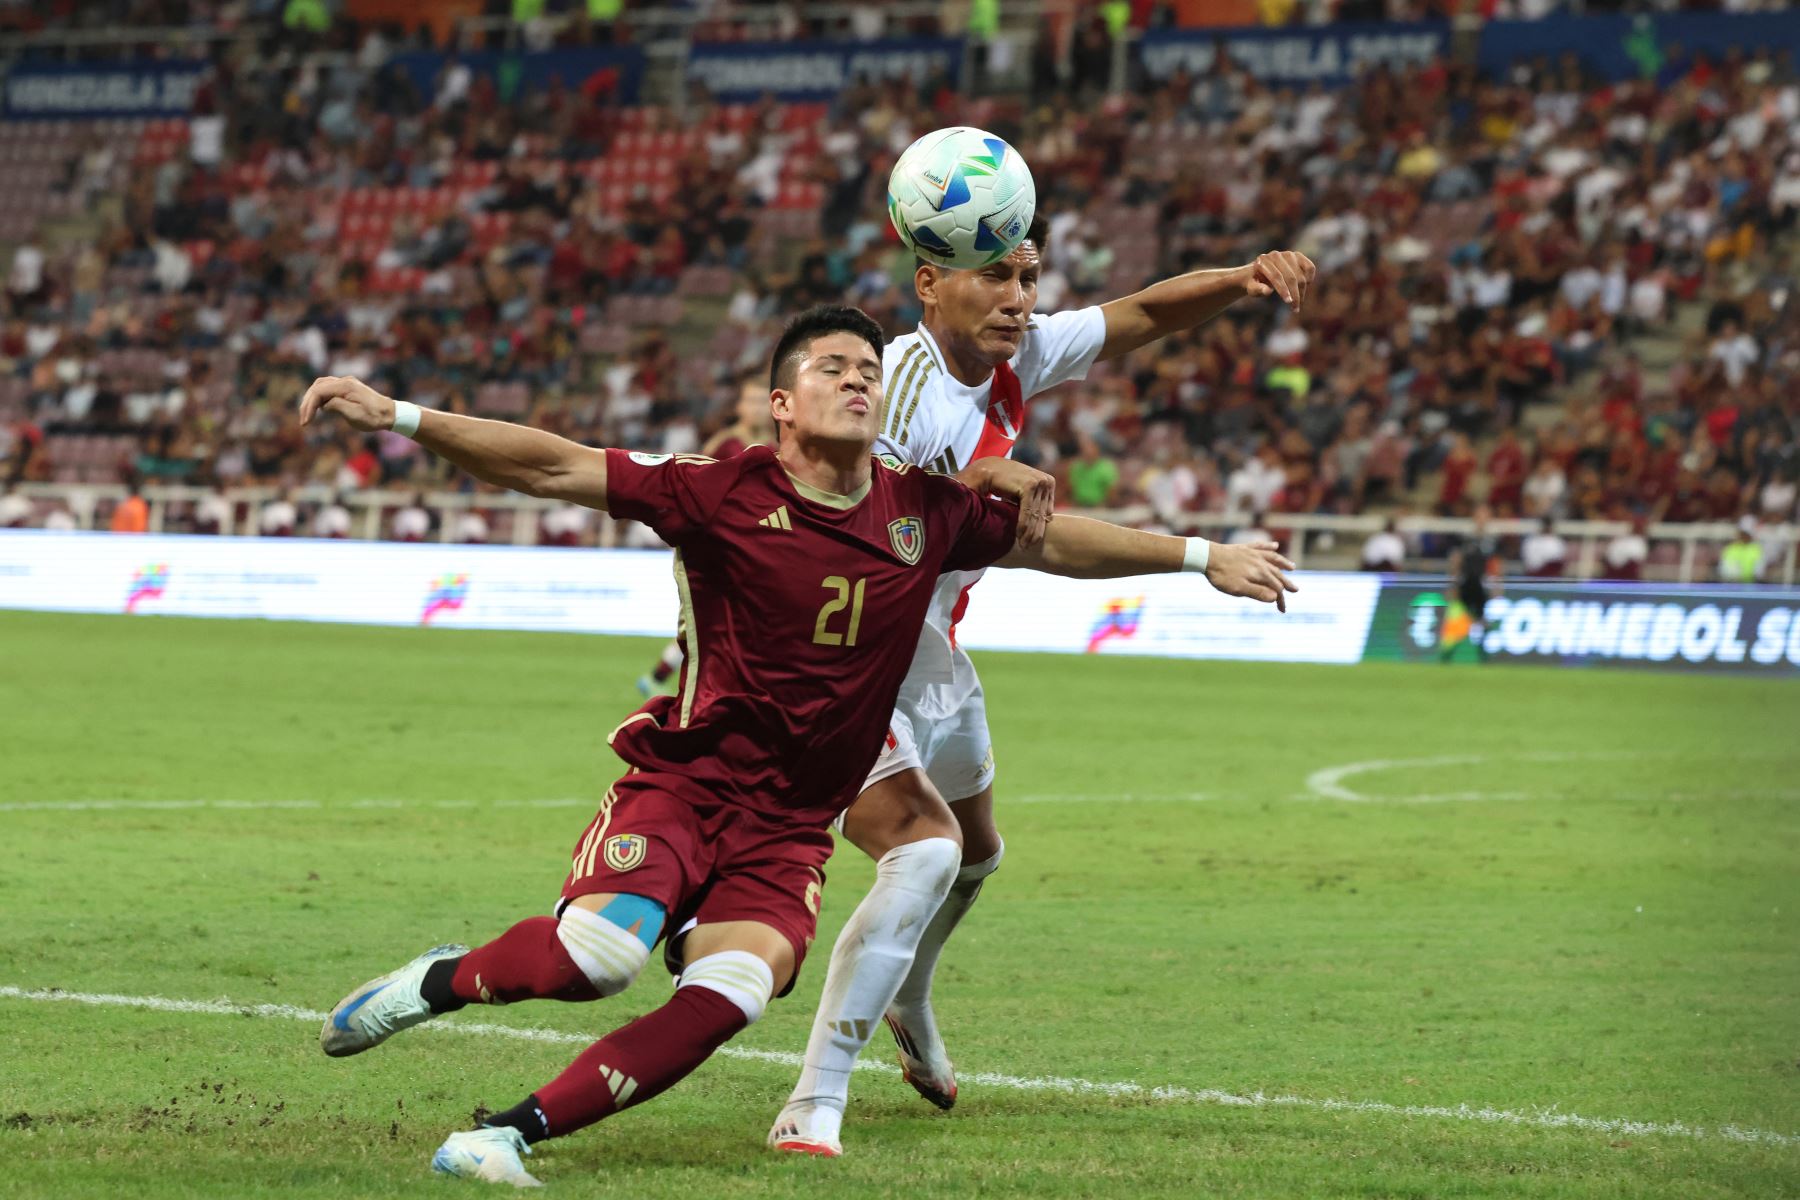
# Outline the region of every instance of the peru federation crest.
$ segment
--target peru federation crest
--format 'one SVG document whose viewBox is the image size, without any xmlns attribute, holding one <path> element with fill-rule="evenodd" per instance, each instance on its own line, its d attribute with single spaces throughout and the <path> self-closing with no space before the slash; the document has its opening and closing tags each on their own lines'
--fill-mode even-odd
<svg viewBox="0 0 1800 1200">
<path fill-rule="evenodd" d="M 924 525 L 919 517 L 907 516 L 891 522 L 888 527 L 892 547 L 896 555 L 908 565 L 915 565 L 921 558 L 924 547 Z"/>
<path fill-rule="evenodd" d="M 625 872 L 634 869 L 644 861 L 647 848 L 647 840 L 640 835 L 622 834 L 608 838 L 604 844 L 603 855 L 606 865 L 615 872 Z"/>
</svg>

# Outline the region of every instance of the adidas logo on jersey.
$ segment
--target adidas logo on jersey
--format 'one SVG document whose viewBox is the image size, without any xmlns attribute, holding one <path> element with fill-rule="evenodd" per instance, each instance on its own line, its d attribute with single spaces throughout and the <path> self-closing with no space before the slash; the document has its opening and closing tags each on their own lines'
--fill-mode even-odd
<svg viewBox="0 0 1800 1200">
<path fill-rule="evenodd" d="M 790 531 L 792 527 L 786 506 L 782 505 L 758 522 L 758 526 Z"/>
</svg>

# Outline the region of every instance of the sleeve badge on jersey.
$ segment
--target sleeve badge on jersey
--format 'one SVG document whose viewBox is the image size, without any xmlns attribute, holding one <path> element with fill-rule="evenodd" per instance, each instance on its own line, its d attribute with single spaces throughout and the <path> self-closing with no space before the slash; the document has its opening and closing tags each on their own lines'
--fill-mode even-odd
<svg viewBox="0 0 1800 1200">
<path fill-rule="evenodd" d="M 628 454 L 629 460 L 638 465 L 647 467 L 660 465 L 671 460 L 675 456 L 665 453 L 653 453 L 633 451 Z"/>
<path fill-rule="evenodd" d="M 604 844 L 603 855 L 606 865 L 615 872 L 626 872 L 634 869 L 644 861 L 647 849 L 647 839 L 638 835 L 622 834 L 608 838 Z"/>
<path fill-rule="evenodd" d="M 908 516 L 892 521 L 888 527 L 892 547 L 896 555 L 907 565 L 918 564 L 924 549 L 924 526 L 920 517 Z"/>
</svg>

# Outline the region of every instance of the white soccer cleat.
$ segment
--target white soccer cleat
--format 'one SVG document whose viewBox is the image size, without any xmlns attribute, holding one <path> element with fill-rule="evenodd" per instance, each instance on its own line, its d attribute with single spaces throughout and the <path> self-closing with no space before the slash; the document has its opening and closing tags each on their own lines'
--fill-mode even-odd
<svg viewBox="0 0 1800 1200">
<path fill-rule="evenodd" d="M 327 1056 L 339 1057 L 357 1054 L 380 1044 L 395 1033 L 428 1020 L 433 1015 L 419 992 L 427 969 L 437 961 L 469 954 L 469 948 L 456 943 L 432 948 L 399 969 L 365 983 L 339 1002 L 321 1029 L 320 1044 Z"/>
<path fill-rule="evenodd" d="M 843 1150 L 839 1139 L 842 1117 L 841 1112 L 823 1105 L 789 1104 L 780 1113 L 767 1138 L 767 1145 L 776 1151 L 823 1157 L 840 1157 Z"/>
<path fill-rule="evenodd" d="M 542 1183 L 524 1168 L 521 1156 L 533 1153 L 519 1131 L 510 1127 L 486 1127 L 472 1131 L 461 1131 L 451 1134 L 433 1156 L 431 1165 L 434 1172 L 462 1178 L 509 1185 L 520 1188 L 541 1187 Z"/>
<path fill-rule="evenodd" d="M 923 1037 L 910 1030 L 890 1010 L 884 1017 L 895 1039 L 903 1077 L 922 1097 L 946 1112 L 954 1106 L 958 1091 L 953 1067 L 946 1054 L 941 1038 L 936 1036 L 935 1023 L 930 1024 L 931 1037 Z"/>
</svg>

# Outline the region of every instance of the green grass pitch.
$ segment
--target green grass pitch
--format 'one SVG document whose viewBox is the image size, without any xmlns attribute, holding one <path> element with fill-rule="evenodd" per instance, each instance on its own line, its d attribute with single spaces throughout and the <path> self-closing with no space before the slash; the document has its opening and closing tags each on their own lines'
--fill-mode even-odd
<svg viewBox="0 0 1800 1200">
<path fill-rule="evenodd" d="M 1511 668 L 1302 667 L 990 654 L 981 659 L 999 753 L 998 806 L 1009 857 L 945 957 L 938 1007 L 966 1086 L 953 1114 L 929 1109 L 889 1070 L 858 1075 L 842 1161 L 797 1161 L 764 1151 L 761 1139 L 791 1083 L 832 938 L 872 876 L 854 848 L 833 859 L 818 944 L 794 995 L 672 1094 L 538 1152 L 532 1168 L 562 1195 L 631 1197 L 1008 1196 L 1700 1197 L 1800 1195 L 1800 691 L 1793 682 Z M 353 1061 L 325 1059 L 311 1018 L 363 979 L 444 940 L 480 941 L 553 903 L 571 846 L 616 767 L 603 742 L 658 647 L 641 640 L 142 618 L 0 614 L 0 1196 L 446 1196 L 427 1166 L 431 1150 L 478 1106 L 505 1107 L 562 1068 L 577 1044 L 661 1002 L 668 983 L 655 967 L 614 1002 L 469 1010 L 440 1024 L 552 1031 L 562 1039 L 416 1031 Z M 198 1002 L 195 1012 L 142 1008 L 141 997 Z M 54 1001 L 45 988 L 133 1002 Z M 883 1033 L 868 1058 L 891 1061 Z"/>
</svg>

